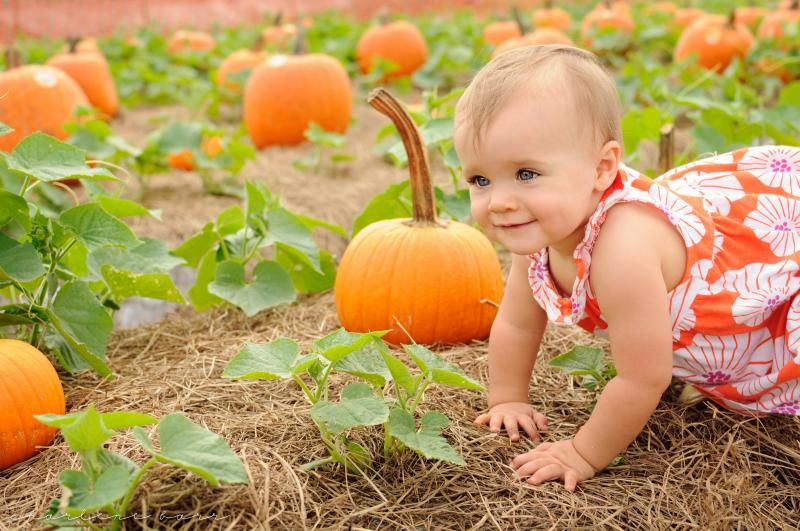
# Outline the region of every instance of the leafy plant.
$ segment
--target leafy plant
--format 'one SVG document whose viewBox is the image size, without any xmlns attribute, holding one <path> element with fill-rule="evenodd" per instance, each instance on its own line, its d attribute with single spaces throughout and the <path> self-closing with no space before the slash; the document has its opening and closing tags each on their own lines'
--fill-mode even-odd
<svg viewBox="0 0 800 531">
<path fill-rule="evenodd" d="M 347 436 L 351 429 L 365 426 L 384 425 L 384 457 L 388 458 L 394 451 L 407 447 L 427 458 L 463 465 L 463 459 L 441 434 L 450 421 L 443 413 L 428 410 L 421 418 L 417 427 L 417 411 L 427 389 L 434 384 L 483 391 L 482 386 L 456 366 L 448 363 L 428 349 L 420 345 L 404 345 L 404 350 L 419 370 L 414 371 L 392 354 L 385 342 L 380 339 L 384 332 L 357 334 L 340 329 L 314 342 L 310 352 L 302 354 L 297 343 L 283 336 L 266 344 L 247 344 L 224 369 L 223 376 L 234 379 L 260 379 L 265 380 L 292 379 L 297 383 L 312 406 L 311 415 L 329 452 L 329 456 L 305 465 L 304 470 L 332 463 L 342 464 L 351 472 L 363 473 L 363 468 L 371 465 L 372 457 L 367 449 Z M 363 381 L 345 385 L 337 402 L 329 398 L 329 377 L 335 373 L 346 373 Z M 394 389 L 394 395 L 387 394 Z"/>
<path fill-rule="evenodd" d="M 8 327 L 19 337 L 39 348 L 44 341 L 65 369 L 75 371 L 92 368 L 105 377 L 112 374 L 105 361 L 105 351 L 112 328 L 111 314 L 127 297 L 140 296 L 180 303 L 185 301 L 168 274 L 170 270 L 184 261 L 170 254 L 163 242 L 151 239 L 139 239 L 120 217 L 157 214 L 134 202 L 108 194 L 93 181 L 117 179 L 106 168 L 86 166 L 85 152 L 38 131 L 25 138 L 9 153 L 0 155 L 0 293 L 6 300 L 0 307 L 0 327 Z M 60 181 L 79 179 L 88 190 L 88 202 L 61 210 L 42 207 L 41 203 L 30 199 L 35 191 L 43 191 L 55 185 L 65 187 Z"/>
<path fill-rule="evenodd" d="M 181 413 L 171 413 L 160 420 L 150 415 L 136 412 L 98 413 L 92 405 L 83 411 L 64 415 L 37 415 L 36 419 L 45 424 L 59 429 L 69 447 L 81 456 L 81 468 L 77 470 L 65 470 L 58 474 L 63 493 L 60 498 L 53 499 L 44 517 L 46 524 L 62 527 L 85 527 L 101 529 L 92 523 L 91 514 L 101 512 L 111 517 L 111 530 L 120 530 L 134 493 L 148 470 L 158 463 L 173 465 L 199 476 L 215 487 L 223 483 L 249 483 L 247 474 L 241 461 L 220 436 L 194 423 Z M 118 432 L 133 427 L 133 437 L 151 457 L 141 466 L 127 457 L 104 447 Z M 157 424 L 157 431 L 160 449 L 156 448 L 142 426 Z"/>
<path fill-rule="evenodd" d="M 335 265 L 332 255 L 327 251 L 319 248 L 311 236 L 315 228 L 323 228 L 344 236 L 342 228 L 311 217 L 293 213 L 281 206 L 279 198 L 275 196 L 262 184 L 246 182 L 244 208 L 234 205 L 221 212 L 215 221 L 209 223 L 199 232 L 185 242 L 173 252 L 199 271 L 196 282 L 189 292 L 190 300 L 197 310 L 202 311 L 227 302 L 241 308 L 249 317 L 267 308 L 295 301 L 297 292 L 306 293 L 323 291 L 332 287 L 335 276 Z M 272 251 L 272 259 L 264 258 L 265 251 Z M 253 280 L 247 283 L 247 273 L 251 273 Z"/>
<path fill-rule="evenodd" d="M 549 366 L 560 369 L 570 376 L 581 378 L 581 384 L 585 389 L 600 391 L 616 373 L 616 369 L 612 363 L 607 363 L 603 350 L 599 348 L 576 345 L 572 350 L 550 359 Z"/>
<path fill-rule="evenodd" d="M 303 136 L 313 144 L 313 150 L 305 157 L 294 161 L 293 165 L 300 170 L 307 171 L 318 172 L 321 166 L 323 159 L 323 152 L 327 150 L 333 150 L 341 148 L 345 146 L 347 141 L 347 135 L 327 131 L 323 128 L 312 121 Z M 355 159 L 355 155 L 344 151 L 338 151 L 329 154 L 329 161 L 334 166 L 341 163 L 350 162 Z"/>
</svg>

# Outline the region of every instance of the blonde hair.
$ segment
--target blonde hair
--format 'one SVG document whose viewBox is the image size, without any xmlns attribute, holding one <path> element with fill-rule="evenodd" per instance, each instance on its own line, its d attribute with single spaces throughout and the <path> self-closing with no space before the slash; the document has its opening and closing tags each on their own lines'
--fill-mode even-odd
<svg viewBox="0 0 800 531">
<path fill-rule="evenodd" d="M 536 73 L 541 73 L 542 69 L 553 65 L 557 68 L 547 70 L 546 81 L 561 79 L 570 92 L 579 113 L 590 117 L 594 139 L 604 143 L 612 139 L 622 144 L 619 103 L 614 80 L 597 57 L 590 52 L 576 47 L 561 45 L 530 45 L 506 51 L 495 58 L 478 72 L 458 102 L 457 111 L 458 120 L 465 120 L 473 132 L 476 144 L 480 142 L 480 136 L 494 116 L 513 94 Z"/>
</svg>

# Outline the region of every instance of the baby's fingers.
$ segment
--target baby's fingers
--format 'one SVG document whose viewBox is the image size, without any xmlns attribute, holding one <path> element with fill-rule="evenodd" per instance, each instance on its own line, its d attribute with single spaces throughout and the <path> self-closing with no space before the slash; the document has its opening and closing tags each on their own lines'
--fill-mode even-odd
<svg viewBox="0 0 800 531">
<path fill-rule="evenodd" d="M 534 411 L 533 419 L 540 432 L 541 431 L 547 431 L 547 418 L 542 414 Z"/>
<path fill-rule="evenodd" d="M 489 424 L 490 418 L 491 420 L 491 415 L 487 413 L 485 413 L 480 415 L 474 420 L 474 424 L 479 425 L 484 425 Z"/>
<path fill-rule="evenodd" d="M 537 429 L 537 425 L 534 420 L 529 417 L 524 417 L 519 420 L 519 424 L 531 439 L 539 439 L 539 433 Z"/>
<path fill-rule="evenodd" d="M 503 423 L 511 441 L 518 441 L 520 437 L 519 432 L 518 422 L 516 416 L 511 414 L 503 416 Z"/>
</svg>

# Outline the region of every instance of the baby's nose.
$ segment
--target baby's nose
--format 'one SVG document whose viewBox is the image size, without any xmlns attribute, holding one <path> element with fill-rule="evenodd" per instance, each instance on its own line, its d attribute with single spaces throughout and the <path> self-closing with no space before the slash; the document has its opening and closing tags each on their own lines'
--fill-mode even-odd
<svg viewBox="0 0 800 531">
<path fill-rule="evenodd" d="M 492 191 L 491 198 L 489 202 L 489 210 L 492 212 L 504 212 L 514 210 L 518 204 L 513 193 L 512 192 L 498 189 Z"/>
</svg>

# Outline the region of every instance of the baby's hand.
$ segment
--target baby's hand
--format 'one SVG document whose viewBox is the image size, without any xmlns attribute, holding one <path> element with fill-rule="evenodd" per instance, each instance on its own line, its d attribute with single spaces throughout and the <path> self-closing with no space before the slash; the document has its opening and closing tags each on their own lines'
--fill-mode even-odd
<svg viewBox="0 0 800 531">
<path fill-rule="evenodd" d="M 520 427 L 533 439 L 539 439 L 539 431 L 547 431 L 547 419 L 528 404 L 523 402 L 508 402 L 495 405 L 486 413 L 479 415 L 473 423 L 480 425 L 488 425 L 492 432 L 499 433 L 502 427 L 505 427 L 511 441 L 518 441 L 520 437 L 519 431 Z"/>
<path fill-rule="evenodd" d="M 527 482 L 533 485 L 537 485 L 545 481 L 563 479 L 566 490 L 574 492 L 578 483 L 591 478 L 595 475 L 595 469 L 575 449 L 572 438 L 551 443 L 542 443 L 534 449 L 518 456 L 512 460 L 512 466 L 515 470 L 515 475 L 521 479 L 527 477 Z"/>
</svg>

